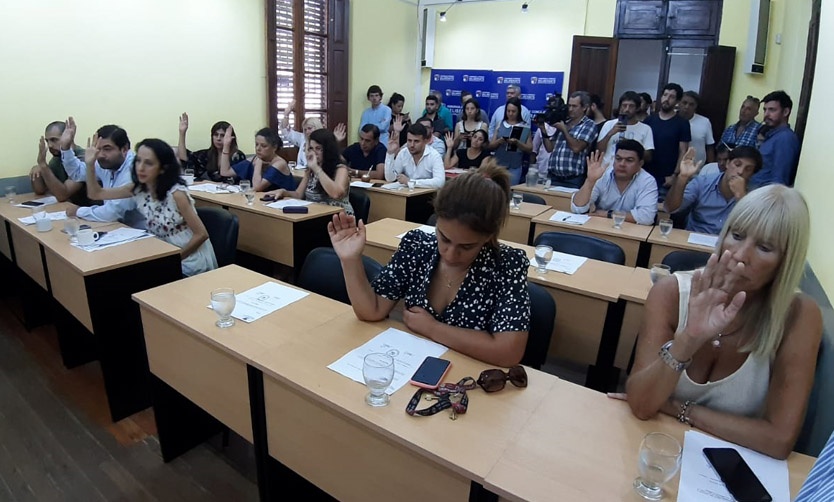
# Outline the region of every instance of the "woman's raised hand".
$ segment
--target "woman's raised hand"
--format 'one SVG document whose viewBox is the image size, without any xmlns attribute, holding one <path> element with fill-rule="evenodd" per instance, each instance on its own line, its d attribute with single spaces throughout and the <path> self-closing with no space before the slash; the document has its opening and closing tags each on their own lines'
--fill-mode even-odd
<svg viewBox="0 0 834 502">
<path fill-rule="evenodd" d="M 184 134 L 187 132 L 189 125 L 189 119 L 187 113 L 184 112 L 180 117 L 179 122 L 179 130 L 180 134 Z"/>
<path fill-rule="evenodd" d="M 737 292 L 735 287 L 744 270 L 744 264 L 733 259 L 730 251 L 725 251 L 720 258 L 713 254 L 704 269 L 695 272 L 692 279 L 687 324 L 683 333 L 699 346 L 725 331 L 736 318 L 746 299 L 746 293 L 742 291 Z"/>
<path fill-rule="evenodd" d="M 343 211 L 333 216 L 332 221 L 328 223 L 328 231 L 335 253 L 343 260 L 360 258 L 364 249 L 366 238 L 365 228 L 364 223 L 360 220 L 357 225 L 355 217 L 348 215 Z"/>
<path fill-rule="evenodd" d="M 229 125 L 225 132 L 223 140 L 223 152 L 227 152 L 231 153 L 231 148 L 233 143 L 234 137 L 234 130 L 232 125 Z"/>
</svg>

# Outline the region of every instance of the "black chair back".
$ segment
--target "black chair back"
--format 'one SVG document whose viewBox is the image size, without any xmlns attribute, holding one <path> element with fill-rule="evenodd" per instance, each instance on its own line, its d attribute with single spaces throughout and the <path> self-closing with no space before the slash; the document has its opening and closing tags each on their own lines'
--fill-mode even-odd
<svg viewBox="0 0 834 502">
<path fill-rule="evenodd" d="M 218 207 L 197 207 L 196 211 L 207 230 L 219 267 L 233 264 L 235 260 L 239 229 L 238 217 L 226 210 Z"/>
<path fill-rule="evenodd" d="M 604 239 L 586 235 L 562 232 L 545 232 L 535 238 L 534 245 L 548 245 L 555 251 L 621 265 L 625 265 L 625 253 L 620 246 Z"/>
<path fill-rule="evenodd" d="M 522 192 L 522 201 L 524 202 L 543 205 L 546 205 L 546 201 L 542 197 L 538 195 L 524 192 Z"/>
<path fill-rule="evenodd" d="M 432 214 L 428 219 L 426 223 L 427 225 L 432 226 L 436 226 L 437 219 L 437 215 L 436 213 L 432 213 Z"/>
<path fill-rule="evenodd" d="M 296 283 L 301 288 L 341 302 L 346 304 L 350 303 L 344 280 L 344 275 L 340 261 L 334 250 L 328 247 L 320 247 L 314 249 L 307 255 Z M 363 264 L 369 281 L 374 280 L 383 268 L 377 261 L 363 255 Z"/>
<path fill-rule="evenodd" d="M 530 327 L 525 351 L 521 363 L 535 369 L 540 369 L 546 360 L 556 317 L 556 305 L 554 300 L 548 292 L 543 287 L 528 281 L 528 287 L 531 303 Z"/>
<path fill-rule="evenodd" d="M 710 256 L 710 253 L 705 252 L 680 250 L 681 251 L 672 251 L 663 258 L 662 263 L 670 267 L 672 273 L 679 271 L 690 271 L 705 266 Z"/>
<path fill-rule="evenodd" d="M 357 221 L 362 220 L 366 225 L 370 221 L 368 221 L 370 209 L 370 199 L 364 189 L 352 189 L 349 193 L 349 201 L 354 211 L 355 217 Z"/>
</svg>

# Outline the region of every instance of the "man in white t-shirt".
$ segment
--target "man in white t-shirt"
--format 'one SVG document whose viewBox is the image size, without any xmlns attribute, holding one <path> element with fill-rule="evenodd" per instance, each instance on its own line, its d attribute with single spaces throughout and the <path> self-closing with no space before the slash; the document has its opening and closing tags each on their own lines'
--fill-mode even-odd
<svg viewBox="0 0 834 502">
<path fill-rule="evenodd" d="M 643 147 L 645 151 L 643 158 L 644 162 L 649 162 L 654 149 L 652 129 L 647 125 L 637 121 L 636 115 L 641 103 L 641 97 L 635 91 L 626 91 L 619 100 L 619 117 L 605 122 L 600 131 L 596 148 L 604 153 L 603 164 L 607 166 L 612 164 L 617 142 L 623 139 L 632 139 L 638 141 Z"/>
<path fill-rule="evenodd" d="M 685 91 L 679 105 L 678 115 L 690 122 L 691 137 L 690 146 L 695 149 L 696 154 L 695 163 L 707 164 L 715 162 L 714 140 L 711 123 L 709 119 L 696 113 L 700 100 L 700 96 L 695 91 Z"/>
</svg>

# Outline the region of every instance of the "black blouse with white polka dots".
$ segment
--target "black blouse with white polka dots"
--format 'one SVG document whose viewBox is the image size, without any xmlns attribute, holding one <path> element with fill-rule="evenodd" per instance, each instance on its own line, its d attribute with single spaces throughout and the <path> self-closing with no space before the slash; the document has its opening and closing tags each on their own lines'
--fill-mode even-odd
<svg viewBox="0 0 834 502">
<path fill-rule="evenodd" d="M 524 251 L 501 244 L 498 250 L 486 244 L 474 260 L 456 296 L 442 313 L 435 312 L 430 305 L 427 297 L 431 276 L 439 260 L 437 239 L 435 235 L 413 229 L 403 237 L 397 251 L 372 284 L 374 291 L 384 298 L 394 301 L 405 298 L 405 308 L 416 306 L 425 309 L 441 322 L 457 327 L 486 331 L 490 333 L 518 331 L 528 331 L 530 320 L 530 302 L 526 279 L 529 261 Z"/>
</svg>

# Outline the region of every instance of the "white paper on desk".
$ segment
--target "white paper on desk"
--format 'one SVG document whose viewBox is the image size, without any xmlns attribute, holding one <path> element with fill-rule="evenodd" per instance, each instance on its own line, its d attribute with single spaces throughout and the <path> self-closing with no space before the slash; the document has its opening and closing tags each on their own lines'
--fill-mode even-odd
<svg viewBox="0 0 834 502">
<path fill-rule="evenodd" d="M 373 183 L 361 181 L 354 181 L 350 183 L 350 186 L 354 187 L 365 188 L 374 187 Z"/>
<path fill-rule="evenodd" d="M 49 196 L 29 201 L 39 203 L 41 204 L 34 207 L 40 207 L 48 205 L 55 204 L 58 202 L 56 196 Z M 15 205 L 16 207 L 31 208 L 34 206 L 21 203 Z"/>
<path fill-rule="evenodd" d="M 439 357 L 447 351 L 446 347 L 429 340 L 393 328 L 389 328 L 364 344 L 348 353 L 338 360 L 330 364 L 328 368 L 359 383 L 365 384 L 362 373 L 363 362 L 366 355 L 372 353 L 385 353 L 390 355 L 394 358 L 395 373 L 393 381 L 386 391 L 390 396 L 408 382 L 424 359 L 428 356 Z"/>
<path fill-rule="evenodd" d="M 391 190 L 398 190 L 402 189 L 407 185 L 404 185 L 398 182 L 391 182 L 393 183 L 389 183 L 381 185 L 381 188 Z"/>
<path fill-rule="evenodd" d="M 582 214 L 576 214 L 563 211 L 556 211 L 556 213 L 549 218 L 550 221 L 559 222 L 577 225 L 582 225 L 590 220 L 590 216 Z"/>
<path fill-rule="evenodd" d="M 728 447 L 736 449 L 770 494 L 774 502 L 789 502 L 790 498 L 788 465 L 786 461 L 776 459 L 740 446 L 704 434 L 690 429 L 685 434 L 677 502 L 730 501 L 734 500 L 703 454 L 703 447 Z"/>
<path fill-rule="evenodd" d="M 46 213 L 49 219 L 55 221 L 59 220 L 63 220 L 67 218 L 65 211 L 57 211 L 55 212 L 48 212 Z M 18 218 L 20 222 L 26 225 L 31 225 L 36 223 L 34 216 L 26 216 L 28 217 Z"/>
<path fill-rule="evenodd" d="M 267 204 L 267 207 L 269 207 L 277 209 L 281 209 L 285 207 L 296 206 L 308 206 L 313 203 L 310 201 L 288 198 L 287 199 L 283 199 Z"/>
<path fill-rule="evenodd" d="M 572 188 L 560 186 L 555 186 L 548 188 L 545 190 L 550 191 L 566 193 L 574 193 L 578 191 L 580 189 L 576 188 Z"/>
<path fill-rule="evenodd" d="M 445 170 L 446 173 L 451 174 L 461 174 L 467 172 L 467 170 L 466 169 L 456 168 L 451 168 L 453 169 L 449 169 Z"/>
<path fill-rule="evenodd" d="M 713 248 L 716 246 L 718 239 L 717 235 L 702 234 L 693 232 L 689 235 L 688 239 L 688 243 Z"/>
<path fill-rule="evenodd" d="M 124 244 L 146 238 L 153 237 L 153 235 L 144 230 L 125 227 L 106 232 L 102 237 L 92 245 L 81 245 L 76 242 L 71 244 L 80 249 L 90 252 L 96 251 L 107 248 Z"/>
<path fill-rule="evenodd" d="M 427 225 L 421 225 L 421 226 L 416 228 L 416 229 L 428 234 L 435 234 L 435 227 Z M 409 232 L 407 231 L 395 236 L 399 239 L 401 239 Z"/>
<path fill-rule="evenodd" d="M 572 276 L 587 260 L 587 258 L 558 252 L 554 251 L 551 259 L 546 266 L 546 269 L 567 274 Z M 534 258 L 530 259 L 530 266 L 538 266 Z"/>
<path fill-rule="evenodd" d="M 235 295 L 236 302 L 235 307 L 231 315 L 237 319 L 249 323 L 257 320 L 275 311 L 301 299 L 309 295 L 308 292 L 289 287 L 273 282 L 268 282 Z"/>
<path fill-rule="evenodd" d="M 236 193 L 240 192 L 239 186 L 209 183 L 202 183 L 200 184 L 194 184 L 187 187 L 190 191 L 199 191 L 208 193 L 221 194 Z"/>
</svg>

